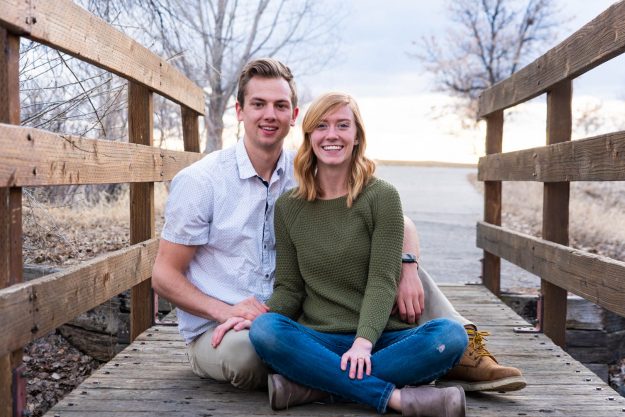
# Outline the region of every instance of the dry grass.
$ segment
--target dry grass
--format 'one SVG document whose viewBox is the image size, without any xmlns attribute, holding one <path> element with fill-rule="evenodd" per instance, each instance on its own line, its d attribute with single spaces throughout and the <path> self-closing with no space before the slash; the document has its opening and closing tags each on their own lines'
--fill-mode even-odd
<svg viewBox="0 0 625 417">
<path fill-rule="evenodd" d="M 107 202 L 103 197 L 100 203 L 94 204 L 78 199 L 68 205 L 57 205 L 39 202 L 32 194 L 24 193 L 23 199 L 24 263 L 29 264 L 38 264 L 63 267 L 72 265 L 100 254 L 126 247 L 129 242 L 129 193 L 127 185 L 117 200 Z M 155 184 L 155 211 L 157 234 L 162 225 L 162 213 L 167 194 L 164 184 Z"/>
<path fill-rule="evenodd" d="M 573 182 L 571 186 L 569 216 L 569 228 L 570 240 L 573 247 L 613 258 L 618 260 L 625 261 L 625 182 Z M 502 225 L 535 236 L 541 236 L 543 184 L 534 182 L 504 182 L 502 189 Z M 469 180 L 481 191 L 483 187 L 482 183 L 477 181 L 475 174 L 469 174 Z"/>
<path fill-rule="evenodd" d="M 61 205 L 40 202 L 40 197 L 46 193 L 36 192 L 37 198 L 30 189 L 24 192 L 23 202 L 24 264 L 35 264 L 63 268 L 94 257 L 129 245 L 129 195 L 128 186 L 126 185 L 113 201 L 104 193 L 98 196 L 83 194 L 75 198 L 59 199 L 73 201 L 69 204 Z M 100 364 L 85 354 L 81 354 L 62 337 L 54 332 L 28 344 L 24 349 L 24 361 L 26 365 L 26 375 L 29 381 L 27 389 L 27 409 L 35 417 L 44 413 L 68 392 L 73 389 Z M 157 236 L 162 226 L 162 213 L 167 195 L 167 191 L 164 184 L 155 184 L 155 212 Z M 88 202 L 98 200 L 98 204 Z"/>
</svg>

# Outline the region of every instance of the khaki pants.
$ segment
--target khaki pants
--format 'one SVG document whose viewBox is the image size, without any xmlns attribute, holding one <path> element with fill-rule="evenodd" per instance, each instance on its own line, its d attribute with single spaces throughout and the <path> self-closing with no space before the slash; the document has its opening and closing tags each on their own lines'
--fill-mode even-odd
<svg viewBox="0 0 625 417">
<path fill-rule="evenodd" d="M 250 342 L 247 329 L 238 332 L 232 331 L 227 333 L 218 348 L 213 348 L 211 344 L 211 338 L 213 331 L 209 330 L 189 344 L 188 353 L 193 372 L 201 377 L 208 377 L 219 381 L 231 383 L 233 386 L 244 389 L 259 389 L 267 386 L 268 369 L 259 358 Z M 435 318 L 449 318 L 464 325 L 473 324 L 458 313 L 425 270 L 420 267 L 419 275 L 423 285 L 425 296 L 425 309 L 419 321 L 420 325 Z"/>
<path fill-rule="evenodd" d="M 233 331 L 227 332 L 219 346 L 214 349 L 211 344 L 213 328 L 200 336 L 188 345 L 188 354 L 193 372 L 200 377 L 207 377 L 219 381 L 231 383 L 235 387 L 248 390 L 266 387 L 267 383 L 268 369 L 257 355 L 249 339 L 249 330 Z"/>
<path fill-rule="evenodd" d="M 431 277 L 421 266 L 419 269 L 419 274 L 424 290 L 425 308 L 419 320 L 419 324 L 423 324 L 435 318 L 446 318 L 454 320 L 465 326 L 465 325 L 474 324 L 459 314 Z"/>
</svg>

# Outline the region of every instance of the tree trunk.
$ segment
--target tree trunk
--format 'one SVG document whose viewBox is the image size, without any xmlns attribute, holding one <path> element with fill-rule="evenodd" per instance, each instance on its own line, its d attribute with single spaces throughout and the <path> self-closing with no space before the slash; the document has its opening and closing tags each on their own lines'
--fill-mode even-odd
<svg viewBox="0 0 625 417">
<path fill-rule="evenodd" d="M 204 124 L 206 127 L 206 146 L 203 152 L 207 154 L 220 149 L 223 147 L 223 141 L 222 137 L 224 129 L 223 113 L 216 112 L 209 108 L 208 113 L 204 118 Z"/>
</svg>

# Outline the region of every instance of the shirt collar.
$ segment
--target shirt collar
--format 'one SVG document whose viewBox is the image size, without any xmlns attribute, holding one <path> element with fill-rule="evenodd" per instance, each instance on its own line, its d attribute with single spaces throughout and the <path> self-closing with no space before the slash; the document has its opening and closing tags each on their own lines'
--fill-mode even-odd
<svg viewBox="0 0 625 417">
<path fill-rule="evenodd" d="M 244 144 L 244 138 L 237 141 L 235 151 L 240 180 L 258 176 L 250 160 Z M 286 161 L 285 152 L 282 151 L 278 160 L 275 171 L 273 172 L 271 182 L 272 182 L 276 174 L 280 177 L 282 177 L 286 168 Z"/>
</svg>

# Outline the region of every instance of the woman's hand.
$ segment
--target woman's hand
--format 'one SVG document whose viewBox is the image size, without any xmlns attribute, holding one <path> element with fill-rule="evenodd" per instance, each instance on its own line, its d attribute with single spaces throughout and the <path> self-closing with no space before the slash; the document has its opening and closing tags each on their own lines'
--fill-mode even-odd
<svg viewBox="0 0 625 417">
<path fill-rule="evenodd" d="M 220 344 L 224 337 L 227 332 L 233 329 L 236 331 L 239 331 L 245 329 L 249 329 L 251 326 L 252 320 L 249 320 L 242 317 L 231 317 L 214 329 L 211 339 L 211 345 L 215 348 Z"/>
<path fill-rule="evenodd" d="M 371 375 L 371 353 L 373 345 L 372 345 L 371 341 L 361 337 L 357 337 L 354 341 L 352 347 L 341 356 L 341 370 L 345 371 L 350 363 L 349 375 L 350 379 L 359 378 L 357 379 L 362 379 L 364 374 Z"/>
</svg>

